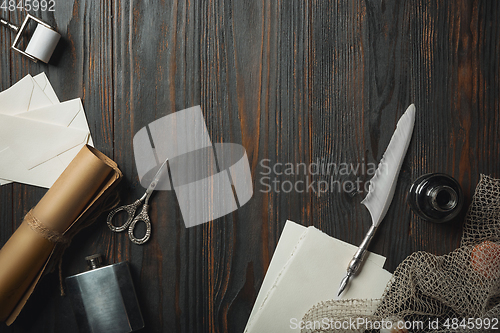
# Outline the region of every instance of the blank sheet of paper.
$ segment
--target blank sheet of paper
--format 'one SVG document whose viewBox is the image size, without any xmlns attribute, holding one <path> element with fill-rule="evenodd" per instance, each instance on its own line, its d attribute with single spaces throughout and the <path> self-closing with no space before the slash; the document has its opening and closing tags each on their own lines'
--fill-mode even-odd
<svg viewBox="0 0 500 333">
<path fill-rule="evenodd" d="M 305 228 L 290 221 L 287 221 L 274 255 L 246 327 L 245 332 L 294 332 L 292 323 L 301 320 L 304 315 L 311 307 L 319 302 L 336 298 L 339 284 L 345 274 L 347 266 L 357 247 L 326 235 L 314 227 Z M 363 268 L 356 277 L 352 279 L 348 290 L 342 295 L 342 299 L 357 298 L 361 299 L 380 298 L 392 274 L 382 268 L 386 258 L 371 253 L 365 262 Z"/>
</svg>

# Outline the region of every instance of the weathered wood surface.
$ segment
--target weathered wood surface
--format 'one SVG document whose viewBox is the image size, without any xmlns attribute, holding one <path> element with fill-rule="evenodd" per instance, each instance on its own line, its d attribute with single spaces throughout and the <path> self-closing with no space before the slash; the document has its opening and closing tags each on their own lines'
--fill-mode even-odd
<svg viewBox="0 0 500 333">
<path fill-rule="evenodd" d="M 314 226 L 333 236 L 358 245 L 369 227 L 369 215 L 360 202 L 365 193 L 350 194 L 342 189 L 326 192 L 266 191 L 263 163 L 332 163 L 368 167 L 379 162 L 400 115 L 411 102 L 416 104 L 417 116 L 414 133 L 402 170 L 392 205 L 370 249 L 387 257 L 386 268 L 391 271 L 411 252 L 421 250 L 443 255 L 459 246 L 462 218 L 440 225 L 424 222 L 412 214 L 405 199 L 412 180 L 427 172 L 445 172 L 455 177 L 462 185 L 468 205 L 481 172 L 500 178 L 500 99 L 500 4 L 496 1 L 227 1 L 221 0 L 188 2 L 110 1 L 57 1 L 55 12 L 33 13 L 56 27 L 64 37 L 61 54 L 52 65 L 35 64 L 8 49 L 13 38 L 6 29 L 0 30 L 0 89 L 5 89 L 27 74 L 46 73 L 61 100 L 82 97 L 95 146 L 117 162 L 126 177 L 119 187 L 123 203 L 142 195 L 135 168 L 132 147 L 132 136 L 149 122 L 186 107 L 200 104 L 213 142 L 235 142 L 245 146 L 252 170 L 254 197 L 236 212 L 209 223 L 186 229 L 172 192 L 157 192 L 153 198 L 151 212 L 154 227 L 151 241 L 142 247 L 131 244 L 125 234 L 112 234 L 105 225 L 105 215 L 76 237 L 64 257 L 64 276 L 85 270 L 84 256 L 98 252 L 104 253 L 109 263 L 129 260 L 147 328 L 144 332 L 242 332 L 286 220 Z M 16 323 L 12 327 L 0 326 L 1 332 L 76 332 L 76 323 L 67 298 L 59 297 L 57 273 L 46 276 Z M 46 190 L 17 183 L 0 187 L 0 245 L 5 243 L 21 221 L 24 214 L 41 199 Z M 331 180 L 332 175 L 270 175 L 272 181 L 286 182 Z M 371 177 L 366 170 L 332 176 L 343 184 L 359 180 L 364 185 Z M 19 23 L 26 13 L 2 11 L 1 16 Z"/>
</svg>

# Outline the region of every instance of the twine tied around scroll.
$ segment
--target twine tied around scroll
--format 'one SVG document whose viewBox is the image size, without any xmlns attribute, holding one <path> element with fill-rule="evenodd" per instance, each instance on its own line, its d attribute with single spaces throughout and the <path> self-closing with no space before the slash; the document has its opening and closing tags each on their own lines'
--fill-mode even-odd
<svg viewBox="0 0 500 333">
<path fill-rule="evenodd" d="M 54 250 L 47 264 L 51 273 L 57 263 L 61 297 L 65 295 L 62 279 L 62 258 L 65 251 L 69 246 L 74 236 L 82 230 L 94 223 L 101 214 L 114 208 L 117 206 L 120 200 L 118 193 L 114 190 L 113 195 L 109 196 L 98 205 L 88 218 L 73 225 L 64 232 L 62 233 L 47 227 L 33 215 L 32 208 L 25 216 L 28 226 L 34 231 L 40 234 L 42 237 L 55 244 Z"/>
<path fill-rule="evenodd" d="M 53 243 L 61 243 L 66 244 L 70 242 L 69 238 L 64 236 L 64 234 L 46 227 L 45 225 L 32 214 L 32 208 L 26 215 L 25 220 L 26 218 L 28 224 L 32 230 L 38 233 L 48 240 Z"/>
</svg>

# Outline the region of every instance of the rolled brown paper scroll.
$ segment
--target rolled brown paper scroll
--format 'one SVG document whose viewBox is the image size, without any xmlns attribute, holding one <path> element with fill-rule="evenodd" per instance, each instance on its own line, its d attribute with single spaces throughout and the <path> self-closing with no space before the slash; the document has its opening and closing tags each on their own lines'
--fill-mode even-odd
<svg viewBox="0 0 500 333">
<path fill-rule="evenodd" d="M 65 237 L 71 229 L 76 227 L 87 218 L 93 208 L 98 204 L 117 182 L 121 178 L 122 174 L 115 163 L 96 149 L 89 146 L 84 146 L 74 159 L 33 209 L 27 214 L 22 223 L 0 251 L 0 321 L 6 321 L 7 325 L 11 324 L 20 312 L 46 268 L 58 241 L 66 242 Z"/>
</svg>

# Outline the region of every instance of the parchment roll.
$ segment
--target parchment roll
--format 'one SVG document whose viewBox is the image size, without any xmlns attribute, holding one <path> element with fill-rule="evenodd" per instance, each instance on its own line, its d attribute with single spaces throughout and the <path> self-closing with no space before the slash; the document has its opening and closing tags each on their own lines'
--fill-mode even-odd
<svg viewBox="0 0 500 333">
<path fill-rule="evenodd" d="M 82 149 L 40 201 L 24 219 L 22 223 L 0 251 L 0 321 L 6 321 L 8 325 L 13 322 L 21 310 L 41 275 L 57 243 L 48 240 L 44 234 L 33 227 L 33 220 L 37 220 L 44 227 L 56 233 L 64 234 L 71 228 L 78 225 L 78 221 L 83 221 L 93 207 L 122 175 L 114 162 L 94 148 L 85 145 Z"/>
</svg>

